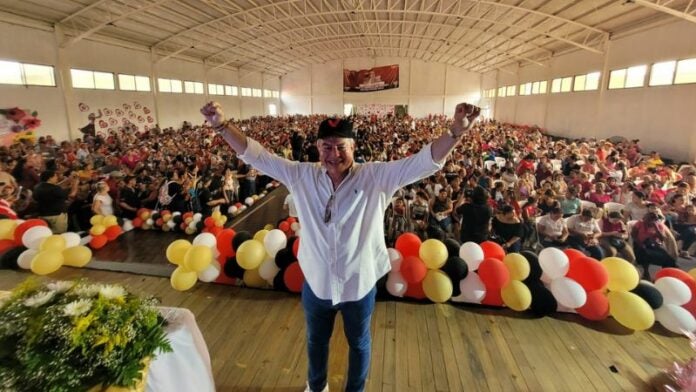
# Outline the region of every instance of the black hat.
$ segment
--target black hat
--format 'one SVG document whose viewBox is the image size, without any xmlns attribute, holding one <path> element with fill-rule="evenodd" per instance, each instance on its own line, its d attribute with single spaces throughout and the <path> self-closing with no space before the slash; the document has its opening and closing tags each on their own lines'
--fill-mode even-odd
<svg viewBox="0 0 696 392">
<path fill-rule="evenodd" d="M 337 118 L 330 118 L 321 122 L 318 133 L 318 139 L 322 139 L 330 137 L 349 138 L 355 138 L 355 135 L 353 131 L 353 123 L 345 119 Z"/>
</svg>

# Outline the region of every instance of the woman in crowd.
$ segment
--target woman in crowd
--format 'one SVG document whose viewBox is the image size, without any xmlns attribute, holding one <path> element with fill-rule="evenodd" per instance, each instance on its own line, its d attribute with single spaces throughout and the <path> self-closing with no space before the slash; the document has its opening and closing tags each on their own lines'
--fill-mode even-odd
<svg viewBox="0 0 696 392">
<path fill-rule="evenodd" d="M 93 198 L 92 207 L 92 212 L 97 215 L 101 215 L 105 216 L 110 215 L 114 215 L 113 199 L 109 194 L 110 189 L 108 185 L 105 181 L 101 181 L 96 184 L 96 193 Z"/>
<path fill-rule="evenodd" d="M 602 220 L 601 228 L 602 232 L 600 239 L 600 244 L 607 257 L 611 257 L 618 256 L 632 263 L 635 263 L 635 256 L 632 248 L 628 243 L 628 234 L 625 223 L 623 222 L 621 213 L 617 211 L 612 211 L 605 216 Z"/>
<path fill-rule="evenodd" d="M 676 259 L 668 253 L 665 243 L 668 237 L 668 228 L 660 221 L 655 213 L 649 212 L 644 215 L 642 220 L 637 222 L 633 227 L 631 234 L 633 241 L 633 245 L 637 263 L 643 267 L 643 279 L 650 280 L 649 266 L 652 264 L 664 267 L 676 267 Z"/>
<path fill-rule="evenodd" d="M 493 219 L 492 226 L 494 237 L 507 252 L 519 252 L 522 248 L 523 229 L 521 221 L 516 215 L 513 207 L 509 205 L 503 205 Z"/>
</svg>

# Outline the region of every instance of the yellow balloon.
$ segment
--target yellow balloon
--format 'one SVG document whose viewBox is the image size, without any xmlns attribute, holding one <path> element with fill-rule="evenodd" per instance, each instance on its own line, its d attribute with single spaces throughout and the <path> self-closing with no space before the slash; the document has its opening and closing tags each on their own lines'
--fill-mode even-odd
<svg viewBox="0 0 696 392">
<path fill-rule="evenodd" d="M 66 244 L 65 239 L 62 235 L 55 234 L 42 239 L 39 249 L 41 251 L 55 251 L 62 252 L 65 248 Z"/>
<path fill-rule="evenodd" d="M 655 315 L 653 310 L 647 302 L 637 295 L 633 293 L 624 291 L 611 291 L 608 295 L 611 316 L 624 326 L 630 329 L 637 330 L 645 330 L 651 327 L 655 321 Z"/>
<path fill-rule="evenodd" d="M 258 231 L 257 231 L 254 236 L 253 239 L 258 241 L 262 243 L 262 245 L 266 236 L 269 232 L 268 230 L 263 229 Z"/>
<path fill-rule="evenodd" d="M 103 223 L 104 216 L 100 215 L 95 215 L 91 217 L 90 222 L 92 226 L 104 224 Z"/>
<path fill-rule="evenodd" d="M 198 277 L 196 272 L 187 270 L 179 265 L 173 272 L 170 278 L 170 282 L 172 287 L 176 290 L 181 291 L 186 291 L 194 286 L 196 282 Z"/>
<path fill-rule="evenodd" d="M 95 226 L 94 224 L 90 230 L 90 234 L 94 236 L 97 236 L 102 234 L 105 232 L 106 228 L 104 225 L 100 224 L 96 224 Z"/>
<path fill-rule="evenodd" d="M 506 306 L 516 311 L 524 311 L 530 307 L 532 300 L 531 292 L 525 284 L 518 280 L 511 280 L 507 285 L 502 288 L 501 292 L 502 300 Z"/>
<path fill-rule="evenodd" d="M 63 254 L 58 251 L 53 251 L 48 250 L 37 253 L 31 261 L 31 265 L 30 267 L 33 272 L 39 275 L 46 275 L 52 273 L 56 271 L 62 266 L 64 261 Z"/>
<path fill-rule="evenodd" d="M 211 248 L 207 246 L 201 245 L 193 245 L 188 250 L 185 255 L 184 260 L 184 264 L 185 268 L 191 271 L 200 272 L 206 269 L 210 264 L 212 260 L 213 256 Z"/>
<path fill-rule="evenodd" d="M 273 224 L 266 224 L 263 229 L 269 231 L 274 229 L 275 228 Z"/>
<path fill-rule="evenodd" d="M 174 241 L 170 243 L 166 250 L 166 257 L 169 262 L 176 265 L 183 265 L 186 253 L 192 245 L 189 241 L 183 239 L 179 239 Z"/>
<path fill-rule="evenodd" d="M 637 269 L 632 264 L 625 260 L 617 257 L 609 257 L 602 260 L 601 262 L 605 267 L 608 273 L 609 277 L 608 285 L 607 286 L 610 291 L 629 291 L 637 287 L 639 280 L 639 275 Z"/>
<path fill-rule="evenodd" d="M 252 240 L 248 240 L 241 244 L 237 250 L 236 255 L 238 264 L 244 269 L 249 270 L 258 268 L 265 258 L 266 256 L 266 251 L 263 243 L 254 239 Z"/>
<path fill-rule="evenodd" d="M 445 302 L 451 298 L 453 291 L 453 285 L 449 277 L 443 272 L 439 270 L 432 269 L 427 271 L 426 276 L 422 284 L 423 290 L 426 296 L 432 301 L 436 303 L 441 303 Z"/>
<path fill-rule="evenodd" d="M 507 268 L 510 274 L 510 279 L 513 280 L 521 281 L 527 278 L 530 272 L 530 268 L 529 263 L 525 257 L 518 253 L 510 253 L 505 256 L 503 261 Z"/>
<path fill-rule="evenodd" d="M 83 267 L 91 261 L 92 256 L 92 252 L 90 248 L 86 246 L 75 246 L 70 248 L 65 249 L 62 253 L 64 258 L 64 265 L 68 266 L 77 267 Z"/>
<path fill-rule="evenodd" d="M 215 212 L 214 210 L 211 216 L 213 219 L 214 220 L 218 220 L 222 216 L 219 210 L 216 210 Z"/>
<path fill-rule="evenodd" d="M 140 216 L 140 218 L 144 221 L 146 220 L 151 216 L 151 212 L 149 211 L 143 211 Z"/>
<path fill-rule="evenodd" d="M 243 280 L 246 286 L 254 288 L 261 288 L 266 287 L 268 283 L 260 276 L 258 268 L 255 269 L 247 270 L 244 273 Z"/>
<path fill-rule="evenodd" d="M 688 275 L 690 275 L 696 279 L 696 268 L 691 269 L 688 273 L 690 274 Z"/>
<path fill-rule="evenodd" d="M 102 224 L 106 227 L 110 227 L 118 224 L 117 218 L 113 215 L 109 215 L 103 218 Z"/>
<path fill-rule="evenodd" d="M 448 252 L 446 246 L 440 241 L 436 239 L 429 239 L 421 244 L 419 251 L 419 255 L 427 267 L 427 268 L 435 270 L 441 268 L 445 263 L 448 257 Z"/>
<path fill-rule="evenodd" d="M 15 220 L 9 219 L 2 219 L 0 222 L 0 239 L 5 239 L 14 240 L 14 232 L 18 224 Z"/>
</svg>

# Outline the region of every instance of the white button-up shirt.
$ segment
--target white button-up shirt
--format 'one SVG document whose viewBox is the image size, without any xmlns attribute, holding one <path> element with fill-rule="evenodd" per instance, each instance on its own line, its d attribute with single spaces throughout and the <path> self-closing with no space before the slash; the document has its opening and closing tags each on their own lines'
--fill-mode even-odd
<svg viewBox="0 0 696 392">
<path fill-rule="evenodd" d="M 343 302 L 356 301 L 364 297 L 391 268 L 384 238 L 384 214 L 392 196 L 399 188 L 433 174 L 444 166 L 432 159 L 431 145 L 427 145 L 418 153 L 407 158 L 390 162 L 354 163 L 348 175 L 335 190 L 325 168 L 320 163 L 302 163 L 281 158 L 268 152 L 256 141 L 247 137 L 247 149 L 239 158 L 284 184 L 293 195 L 302 230 L 298 258 L 307 282 L 317 297 L 331 301 L 334 305 Z M 327 223 L 323 222 L 327 205 L 331 210 L 331 220 Z M 333 202 L 328 202 L 333 193 Z"/>
</svg>

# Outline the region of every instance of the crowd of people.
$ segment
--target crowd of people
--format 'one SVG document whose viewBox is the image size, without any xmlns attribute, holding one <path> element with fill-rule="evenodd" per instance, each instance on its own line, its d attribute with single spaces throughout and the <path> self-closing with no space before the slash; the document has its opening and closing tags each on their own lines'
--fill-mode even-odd
<svg viewBox="0 0 696 392">
<path fill-rule="evenodd" d="M 636 140 L 571 140 L 552 138 L 538 129 L 489 121 L 478 122 L 449 158 L 443 169 L 431 177 L 401 189 L 392 200 L 385 221 L 385 240 L 391 245 L 403 232 L 414 232 L 422 238 L 454 238 L 462 242 L 495 240 L 509 251 L 538 250 L 545 246 L 572 247 L 598 259 L 614 254 L 647 267 L 650 263 L 673 267 L 679 257 L 692 257 L 696 248 L 696 169 L 689 165 L 683 170 L 664 162 L 656 151 L 645 155 Z M 28 141 L 0 148 L 0 215 L 44 218 L 55 232 L 88 230 L 91 215 L 101 214 L 133 219 L 140 208 L 201 212 L 204 216 L 219 208 L 224 214 L 230 206 L 254 194 L 272 180 L 237 158 L 237 154 L 206 124 L 194 126 L 185 122 L 180 129 L 156 127 L 142 134 L 121 130 L 105 134 L 85 134 L 83 139 L 58 142 L 49 135 L 40 137 L 34 145 Z M 439 115 L 416 119 L 357 115 L 352 118 L 357 137 L 356 162 L 388 161 L 411 155 L 448 129 L 450 119 Z M 316 145 L 316 129 L 325 116 L 258 117 L 234 122 L 245 132 L 274 153 L 293 160 L 317 162 L 319 154 Z"/>
</svg>

